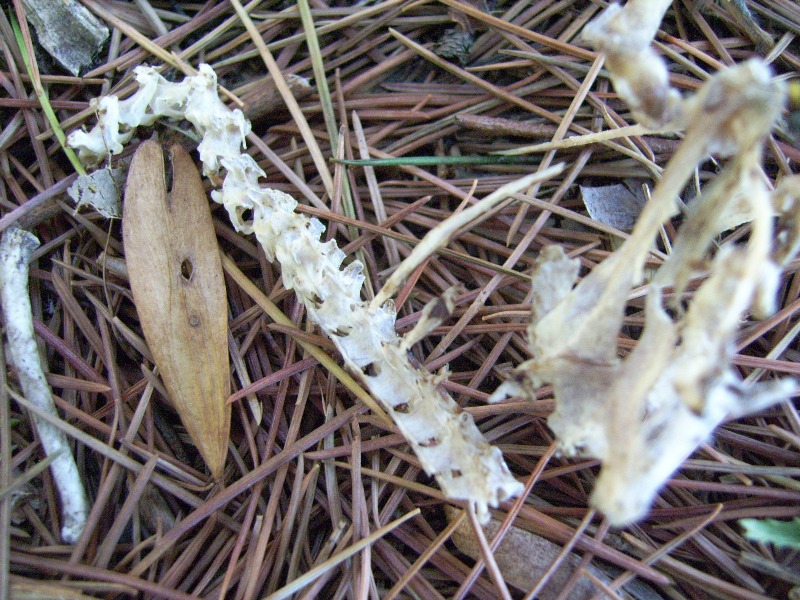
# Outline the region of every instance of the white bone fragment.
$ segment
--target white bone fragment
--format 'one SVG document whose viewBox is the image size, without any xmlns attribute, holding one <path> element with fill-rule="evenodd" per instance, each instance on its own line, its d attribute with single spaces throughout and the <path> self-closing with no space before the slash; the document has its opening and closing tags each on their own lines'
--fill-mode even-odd
<svg viewBox="0 0 800 600">
<path fill-rule="evenodd" d="M 217 96 L 215 74 L 208 65 L 200 65 L 198 74 L 175 84 L 166 81 L 152 68 L 138 67 L 135 75 L 141 89 L 125 101 L 111 96 L 98 100 L 98 124 L 89 132 L 72 132 L 67 143 L 78 149 L 81 159 L 93 165 L 120 151 L 138 125 L 151 125 L 157 118 L 186 118 L 203 138 L 198 148 L 205 174 L 215 174 L 223 168 L 226 173 L 221 189 L 212 191 L 212 198 L 226 207 L 233 225 L 244 234 L 255 233 L 268 259 L 280 261 L 284 283 L 303 301 L 310 316 L 334 342 L 348 367 L 361 376 L 372 394 L 384 405 L 414 450 L 426 472 L 435 476 L 446 497 L 473 503 L 482 522 L 488 521 L 488 507 L 520 493 L 523 487 L 509 472 L 499 450 L 488 443 L 469 414 L 463 411 L 440 386 L 440 377 L 414 367 L 407 357 L 408 343 L 395 333 L 395 309 L 392 301 L 370 304 L 361 300 L 362 264 L 355 260 L 342 270 L 344 255 L 334 241 L 323 243 L 318 240 L 325 227 L 317 220 L 294 212 L 297 201 L 283 192 L 259 187 L 259 180 L 264 174 L 250 155 L 241 153 L 250 125 L 239 110 L 229 111 Z M 483 209 L 542 179 L 557 173 L 560 167 L 521 179 L 481 201 Z M 446 241 L 451 229 L 445 225 L 419 244 L 430 253 Z M 465 211 L 473 219 L 477 213 L 470 208 Z M 396 290 L 390 287 L 384 300 Z"/>
<path fill-rule="evenodd" d="M 652 48 L 651 44 L 664 14 L 671 4 L 671 0 L 629 0 L 624 8 L 617 4 L 612 4 L 584 28 L 581 35 L 583 40 L 606 54 L 606 65 L 611 73 L 612 81 L 619 96 L 628 104 L 637 120 L 645 126 L 656 129 L 673 121 L 680 114 L 680 94 L 669 86 L 667 67 Z"/>
<path fill-rule="evenodd" d="M 699 444 L 722 422 L 754 412 L 786 399 L 797 389 L 794 380 L 772 381 L 746 386 L 731 365 L 735 336 L 742 316 L 748 311 L 761 318 L 773 310 L 780 269 L 797 249 L 800 219 L 790 213 L 798 195 L 784 186 L 774 195 L 780 204 L 777 211 L 759 165 L 763 141 L 784 103 L 785 91 L 763 62 L 753 60 L 718 73 L 693 96 L 683 101 L 668 88 L 665 65 L 653 52 L 639 54 L 637 49 L 647 48 L 669 3 L 662 0 L 632 0 L 623 8 L 613 5 L 588 27 L 585 36 L 607 55 L 617 91 L 646 125 L 678 124 L 686 127 L 686 135 L 641 214 L 628 241 L 573 287 L 578 265 L 551 247 L 543 252 L 533 276 L 534 293 L 532 318 L 528 333 L 532 358 L 517 369 L 515 378 L 499 387 L 492 399 L 511 393 L 535 398 L 536 387 L 551 383 L 557 407 L 548 420 L 563 454 L 595 456 L 604 463 L 590 501 L 619 527 L 643 518 L 661 486 Z M 724 171 L 694 203 L 668 257 L 651 282 L 647 296 L 644 329 L 633 351 L 622 360 L 616 347 L 630 290 L 641 282 L 643 268 L 661 224 L 676 213 L 676 197 L 699 162 L 714 151 L 734 156 Z M 752 220 L 751 236 L 742 247 L 722 247 L 711 261 L 706 260 L 718 233 L 745 220 Z M 680 306 L 673 307 L 678 316 L 673 320 L 664 308 L 663 289 L 672 288 L 673 298 L 681 298 L 690 278 L 708 272 L 684 313 Z M 772 219 L 777 212 L 789 223 L 775 243 Z"/>
</svg>

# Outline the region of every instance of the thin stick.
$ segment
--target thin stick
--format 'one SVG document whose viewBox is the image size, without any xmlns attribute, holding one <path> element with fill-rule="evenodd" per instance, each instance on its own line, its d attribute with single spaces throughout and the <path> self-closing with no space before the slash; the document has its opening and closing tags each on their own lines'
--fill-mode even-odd
<svg viewBox="0 0 800 600">
<path fill-rule="evenodd" d="M 675 130 L 654 131 L 640 124 L 636 124 L 598 132 L 574 136 L 563 139 L 496 152 L 498 156 L 517 156 L 542 152 L 555 149 L 564 149 L 584 146 L 620 138 L 627 138 L 632 136 L 649 135 L 661 135 L 672 132 Z"/>
<path fill-rule="evenodd" d="M 502 187 L 479 202 L 457 214 L 452 216 L 430 231 L 413 250 L 409 256 L 401 263 L 372 301 L 371 306 L 374 309 L 381 306 L 396 293 L 403 283 L 419 265 L 439 248 L 447 243 L 453 234 L 479 217 L 499 202 L 537 182 L 546 180 L 562 172 L 565 165 L 559 164 L 542 171 L 523 177 Z"/>
</svg>

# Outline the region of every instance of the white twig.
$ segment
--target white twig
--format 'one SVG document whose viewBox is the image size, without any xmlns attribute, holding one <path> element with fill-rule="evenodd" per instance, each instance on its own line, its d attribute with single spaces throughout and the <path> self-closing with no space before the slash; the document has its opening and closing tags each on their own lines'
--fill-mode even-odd
<svg viewBox="0 0 800 600">
<path fill-rule="evenodd" d="M 34 404 L 52 415 L 57 416 L 52 394 L 41 366 L 39 350 L 34 337 L 31 306 L 28 290 L 29 264 L 31 254 L 39 245 L 38 239 L 28 231 L 12 226 L 4 233 L 0 242 L 0 296 L 12 361 L 16 368 L 24 395 Z M 58 454 L 51 464 L 52 475 L 61 499 L 63 512 L 62 539 L 68 543 L 75 543 L 83 531 L 88 513 L 87 497 L 74 459 L 64 433 L 49 423 L 33 417 L 37 432 L 47 455 Z"/>
</svg>

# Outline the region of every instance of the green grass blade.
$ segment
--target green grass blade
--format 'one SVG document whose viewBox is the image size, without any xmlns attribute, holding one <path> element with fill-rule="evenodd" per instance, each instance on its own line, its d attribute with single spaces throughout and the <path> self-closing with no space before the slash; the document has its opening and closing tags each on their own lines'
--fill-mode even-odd
<svg viewBox="0 0 800 600">
<path fill-rule="evenodd" d="M 50 125 L 54 132 L 59 143 L 76 172 L 82 175 L 87 175 L 86 171 L 73 149 L 66 146 L 66 136 L 50 103 L 47 92 L 43 89 L 36 89 L 36 94 L 42 107 L 44 113 Z M 23 39 L 21 30 L 14 14 L 10 14 L 10 19 L 17 43 L 23 58 L 23 61 L 28 75 L 32 81 L 34 80 L 32 67 L 28 53 Z"/>
</svg>

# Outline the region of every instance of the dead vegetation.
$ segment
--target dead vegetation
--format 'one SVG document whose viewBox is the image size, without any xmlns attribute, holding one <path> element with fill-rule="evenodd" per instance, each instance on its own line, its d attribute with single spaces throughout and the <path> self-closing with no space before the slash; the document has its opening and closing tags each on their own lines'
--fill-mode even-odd
<svg viewBox="0 0 800 600">
<path fill-rule="evenodd" d="M 0 593 L 16 597 L 326 597 L 603 597 L 622 587 L 632 597 L 784 598 L 800 581 L 795 554 L 746 541 L 736 520 L 747 517 L 791 518 L 800 515 L 800 420 L 791 402 L 725 425 L 675 472 L 641 523 L 617 531 L 588 504 L 598 473 L 598 461 L 560 458 L 546 418 L 554 412 L 553 388 L 538 388 L 533 401 L 485 405 L 490 394 L 529 356 L 527 330 L 533 295 L 529 277 L 542 250 L 562 245 L 586 282 L 630 233 L 586 215 L 579 189 L 635 179 L 653 190 L 682 135 L 645 135 L 626 103 L 616 97 L 599 57 L 577 35 L 603 7 L 589 2 L 496 3 L 386 1 L 373 4 L 261 3 L 248 14 L 239 3 L 84 2 L 113 32 L 101 58 L 80 77 L 68 76 L 21 30 L 33 58 L 27 70 L 7 13 L 0 20 L 3 40 L 0 229 L 29 228 L 42 243 L 32 256 L 29 291 L 45 374 L 91 504 L 86 527 L 74 546 L 61 540 L 61 502 L 50 474 L 16 368 L 2 369 L 0 484 Z M 564 173 L 525 190 L 413 270 L 396 293 L 398 332 L 409 332 L 425 317 L 424 307 L 458 284 L 454 315 L 410 349 L 413 363 L 433 373 L 449 364 L 449 378 L 435 380 L 474 420 L 526 489 L 520 500 L 502 502 L 483 540 L 459 504 L 453 509 L 394 426 L 366 406 L 370 396 L 338 366 L 339 356 L 254 239 L 235 232 L 225 211 L 209 202 L 226 273 L 233 412 L 226 467 L 215 483 L 175 412 L 146 344 L 126 273 L 121 224 L 87 208 L 76 211 L 65 193 L 75 174 L 43 110 L 45 93 L 64 131 L 96 122 L 89 100 L 112 92 L 126 98 L 134 91 L 133 66 L 156 65 L 177 82 L 203 62 L 215 68 L 230 108 L 241 107 L 252 122 L 247 151 L 265 173 L 264 183 L 299 200 L 297 212 L 320 219 L 348 258 L 363 262 L 367 303 L 428 231 L 454 213 L 519 177 L 565 161 Z M 654 51 L 666 59 L 668 82 L 684 96 L 695 93 L 715 72 L 760 55 L 781 75 L 797 72 L 800 14 L 793 2 L 674 2 L 656 36 Z M 777 310 L 769 318 L 740 320 L 729 362 L 746 384 L 798 375 L 797 316 L 800 297 L 796 260 L 787 260 L 776 288 Z M 709 191 L 730 160 L 715 156 L 700 163 L 680 196 L 685 205 L 660 228 L 657 248 L 640 254 L 646 276 L 669 259 L 695 197 Z M 786 113 L 765 144 L 763 187 L 771 189 L 791 175 L 799 154 Z M 621 293 L 626 306 L 612 355 L 632 356 L 647 320 L 645 285 Z M 151 134 L 194 150 L 198 142 L 185 122 L 140 131 L 113 165 L 126 169 L 132 151 Z M 675 308 L 699 295 L 711 278 L 701 273 L 667 282 L 666 296 Z M 330 159 L 413 157 L 438 156 L 440 165 L 345 166 Z M 747 224 L 713 234 L 712 247 L 763 238 L 763 230 Z M 522 160 L 473 164 L 458 158 L 525 149 Z M 726 315 L 730 297 L 707 302 L 704 316 Z M 577 368 L 570 383 L 578 388 L 588 372 Z M 20 21 L 26 9 L 22 0 L 13 6 Z"/>
</svg>

